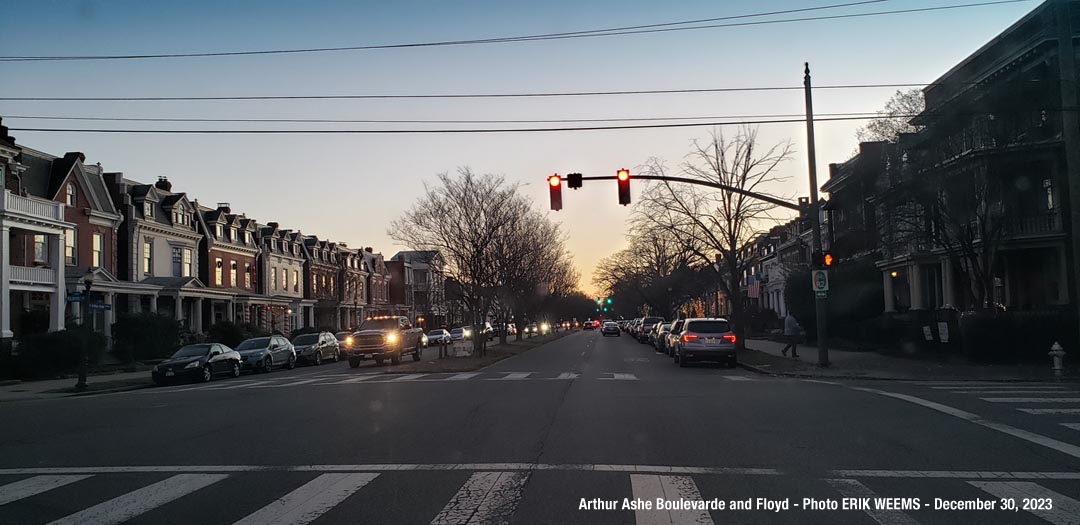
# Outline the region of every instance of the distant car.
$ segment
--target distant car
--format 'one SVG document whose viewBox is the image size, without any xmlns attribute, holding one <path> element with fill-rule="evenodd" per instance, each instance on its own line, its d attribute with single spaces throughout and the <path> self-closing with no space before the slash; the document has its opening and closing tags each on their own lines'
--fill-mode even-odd
<svg viewBox="0 0 1080 525">
<path fill-rule="evenodd" d="M 460 328 L 455 328 L 450 331 L 452 341 L 462 341 L 470 339 L 471 332 L 464 328 L 458 327 Z"/>
<path fill-rule="evenodd" d="M 692 318 L 686 320 L 682 333 L 678 340 L 674 360 L 681 367 L 685 367 L 692 362 L 699 361 L 725 362 L 731 367 L 736 367 L 737 359 L 735 344 L 736 338 L 727 319 L 719 318 Z"/>
<path fill-rule="evenodd" d="M 664 352 L 669 356 L 674 356 L 674 350 L 677 345 L 678 340 L 681 336 L 682 330 L 685 323 L 685 319 L 678 319 L 673 322 L 670 331 L 665 336 Z"/>
<path fill-rule="evenodd" d="M 324 360 L 329 360 L 338 361 L 339 357 L 339 342 L 335 335 L 328 332 L 320 332 L 298 335 L 293 338 L 292 343 L 295 350 L 298 361 L 303 361 L 315 365 L 321 365 Z"/>
<path fill-rule="evenodd" d="M 602 335 L 606 337 L 607 335 L 621 336 L 620 330 L 618 324 L 614 322 L 609 322 L 604 323 L 601 330 Z"/>
<path fill-rule="evenodd" d="M 248 369 L 264 372 L 269 372 L 275 367 L 285 367 L 291 369 L 295 368 L 297 361 L 296 353 L 292 344 L 282 336 L 275 335 L 266 337 L 250 338 L 240 343 L 236 349 L 242 359 L 242 367 Z"/>
<path fill-rule="evenodd" d="M 451 333 L 444 329 L 437 329 L 428 332 L 426 335 L 428 339 L 428 344 L 431 345 L 450 344 L 452 341 Z"/>
<path fill-rule="evenodd" d="M 657 323 L 664 323 L 664 318 L 652 316 L 643 318 L 635 335 L 638 341 L 642 343 L 649 343 L 649 337 L 650 331 L 654 329 Z"/>
<path fill-rule="evenodd" d="M 241 358 L 238 353 L 225 345 L 217 343 L 187 345 L 181 348 L 168 359 L 155 366 L 152 371 L 152 379 L 155 384 L 161 385 L 171 381 L 184 379 L 208 382 L 216 375 L 227 374 L 233 377 L 239 376 L 241 371 Z"/>
<path fill-rule="evenodd" d="M 525 326 L 524 330 L 524 334 L 531 336 L 539 335 L 539 329 L 536 323 L 530 323 Z"/>
<path fill-rule="evenodd" d="M 591 319 L 584 321 L 582 324 L 582 328 L 587 330 L 591 330 L 595 328 L 593 321 Z"/>
<path fill-rule="evenodd" d="M 666 342 L 666 337 L 673 325 L 673 323 L 664 323 L 658 325 L 655 333 L 652 339 L 653 345 L 657 352 L 665 352 Z"/>
<path fill-rule="evenodd" d="M 339 358 L 347 358 L 348 350 L 352 347 L 355 340 L 353 331 L 340 331 L 334 334 L 335 339 L 339 342 Z"/>
</svg>

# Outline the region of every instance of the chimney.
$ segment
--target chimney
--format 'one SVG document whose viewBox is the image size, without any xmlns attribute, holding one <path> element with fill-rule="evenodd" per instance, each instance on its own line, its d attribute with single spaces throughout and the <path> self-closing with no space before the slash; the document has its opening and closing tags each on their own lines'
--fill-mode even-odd
<svg viewBox="0 0 1080 525">
<path fill-rule="evenodd" d="M 159 189 L 163 190 L 167 192 L 171 192 L 172 185 L 165 176 L 159 176 L 157 181 L 154 186 Z"/>
<path fill-rule="evenodd" d="M 279 223 L 277 222 L 270 222 L 266 225 L 272 228 L 277 229 L 279 228 Z"/>
<path fill-rule="evenodd" d="M 365 246 L 364 251 L 368 253 L 373 253 L 373 248 L 371 247 L 366 247 Z"/>
<path fill-rule="evenodd" d="M 231 208 L 230 203 L 226 202 L 218 202 L 216 208 L 217 206 L 217 210 L 221 211 L 227 214 L 231 214 Z"/>
</svg>

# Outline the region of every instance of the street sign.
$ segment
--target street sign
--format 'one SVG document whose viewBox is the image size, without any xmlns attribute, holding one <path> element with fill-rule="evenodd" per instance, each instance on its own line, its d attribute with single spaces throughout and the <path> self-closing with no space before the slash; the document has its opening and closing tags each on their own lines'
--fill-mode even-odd
<svg viewBox="0 0 1080 525">
<path fill-rule="evenodd" d="M 91 309 L 96 310 L 112 310 L 112 304 L 98 303 L 92 303 L 87 306 Z"/>
<path fill-rule="evenodd" d="M 79 302 L 85 300 L 84 294 L 80 292 L 72 293 L 67 295 L 66 300 L 68 302 Z"/>
<path fill-rule="evenodd" d="M 814 270 L 812 273 L 812 278 L 813 290 L 816 292 L 827 292 L 829 289 L 828 275 L 826 270 Z"/>
</svg>

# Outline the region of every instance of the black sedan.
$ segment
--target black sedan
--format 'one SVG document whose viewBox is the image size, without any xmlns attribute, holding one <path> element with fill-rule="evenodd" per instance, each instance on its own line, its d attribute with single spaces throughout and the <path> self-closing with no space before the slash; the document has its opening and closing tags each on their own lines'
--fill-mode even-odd
<svg viewBox="0 0 1080 525">
<path fill-rule="evenodd" d="M 204 382 L 210 381 L 214 375 L 226 374 L 233 377 L 239 376 L 241 369 L 241 358 L 239 354 L 227 346 L 217 343 L 187 345 L 180 348 L 173 356 L 153 368 L 152 377 L 154 383 L 160 385 L 175 380 L 194 380 Z"/>
</svg>

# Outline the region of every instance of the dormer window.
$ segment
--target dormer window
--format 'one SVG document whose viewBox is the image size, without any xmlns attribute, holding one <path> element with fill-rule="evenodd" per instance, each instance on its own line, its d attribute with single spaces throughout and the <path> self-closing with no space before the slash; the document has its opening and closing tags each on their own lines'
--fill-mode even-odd
<svg viewBox="0 0 1080 525">
<path fill-rule="evenodd" d="M 223 235 L 223 226 L 219 224 L 218 223 L 215 227 L 216 231 L 215 230 L 215 235 L 217 239 L 222 239 Z"/>
<path fill-rule="evenodd" d="M 231 241 L 235 242 L 239 242 L 238 229 L 236 228 L 232 228 L 230 232 L 230 237 Z"/>
<path fill-rule="evenodd" d="M 66 205 L 74 207 L 76 204 L 76 188 L 74 183 L 68 183 L 66 189 Z"/>
<path fill-rule="evenodd" d="M 152 202 L 148 201 L 144 201 L 143 208 L 144 218 L 154 218 L 154 207 Z"/>
</svg>

